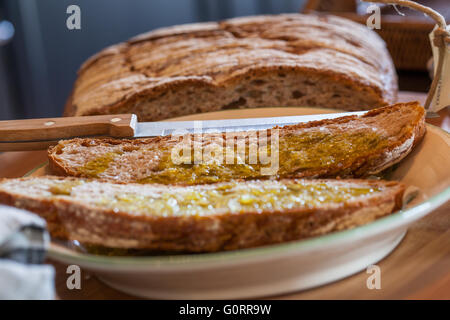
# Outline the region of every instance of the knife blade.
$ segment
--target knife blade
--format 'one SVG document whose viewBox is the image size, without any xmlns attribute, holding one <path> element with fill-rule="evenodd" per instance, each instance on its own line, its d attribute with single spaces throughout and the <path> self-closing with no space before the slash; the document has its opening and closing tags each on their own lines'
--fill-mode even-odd
<svg viewBox="0 0 450 320">
<path fill-rule="evenodd" d="M 275 126 L 282 126 L 299 123 L 355 115 L 360 116 L 367 111 L 352 112 L 293 116 L 258 118 L 188 121 L 139 122 L 134 114 L 105 115 L 97 116 L 51 118 L 5 121 L 0 121 L 0 151 L 14 151 L 37 150 L 45 149 L 61 140 L 81 137 L 141 138 L 186 133 L 198 133 L 215 132 L 261 130 L 271 128 Z"/>
<path fill-rule="evenodd" d="M 356 115 L 359 116 L 368 111 L 353 112 L 337 113 L 294 116 L 273 117 L 255 118 L 234 119 L 212 120 L 183 121 L 153 122 L 147 122 L 137 123 L 135 137 L 136 138 L 156 136 L 163 136 L 181 132 L 193 133 L 198 132 L 202 133 L 209 132 L 243 131 L 268 129 L 277 126 L 282 126 L 319 120 L 336 118 L 346 116 Z"/>
</svg>

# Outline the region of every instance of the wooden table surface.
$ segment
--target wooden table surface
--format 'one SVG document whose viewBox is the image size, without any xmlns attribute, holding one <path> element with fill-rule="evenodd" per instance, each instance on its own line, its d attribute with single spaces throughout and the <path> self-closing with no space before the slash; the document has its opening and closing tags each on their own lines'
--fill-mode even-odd
<svg viewBox="0 0 450 320">
<path fill-rule="evenodd" d="M 402 242 L 392 253 L 377 264 L 381 269 L 381 290 L 369 290 L 366 286 L 366 281 L 369 275 L 364 271 L 347 278 L 321 287 L 296 293 L 274 297 L 276 299 L 450 299 L 450 201 L 446 204 L 412 225 Z M 55 282 L 57 297 L 61 299 L 134 299 L 135 297 L 122 293 L 109 287 L 101 282 L 92 274 L 82 271 L 81 289 L 68 290 L 66 284 L 67 277 L 66 266 L 54 261 L 48 260 L 56 268 L 56 277 Z M 46 160 L 46 152 L 35 151 L 33 152 L 14 152 L 0 154 L 0 177 L 19 177 Z M 441 118 L 429 119 L 427 121 L 450 132 L 450 107 L 440 112 Z M 418 100 L 424 103 L 425 95 L 420 93 L 402 92 L 398 101 L 405 101 Z"/>
</svg>

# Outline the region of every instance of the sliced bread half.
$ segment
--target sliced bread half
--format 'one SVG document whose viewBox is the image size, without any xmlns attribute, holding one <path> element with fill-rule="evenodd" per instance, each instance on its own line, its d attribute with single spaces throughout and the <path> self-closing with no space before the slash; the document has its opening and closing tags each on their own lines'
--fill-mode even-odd
<svg viewBox="0 0 450 320">
<path fill-rule="evenodd" d="M 301 105 L 339 108 L 347 110 L 364 110 L 382 106 L 395 102 L 397 93 L 397 79 L 394 66 L 384 41 L 374 32 L 362 25 L 340 17 L 296 14 L 284 14 L 234 18 L 220 22 L 199 23 L 159 29 L 107 48 L 92 57 L 81 66 L 71 95 L 67 102 L 65 115 L 76 116 L 101 114 L 136 113 L 140 121 L 153 121 L 190 114 L 230 109 L 275 106 L 296 106 Z"/>
</svg>

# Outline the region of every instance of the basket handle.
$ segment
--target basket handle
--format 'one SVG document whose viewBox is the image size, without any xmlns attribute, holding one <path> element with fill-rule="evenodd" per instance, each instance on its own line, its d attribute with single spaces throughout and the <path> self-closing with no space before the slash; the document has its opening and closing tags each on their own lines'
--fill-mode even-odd
<svg viewBox="0 0 450 320">
<path fill-rule="evenodd" d="M 444 17 L 439 13 L 431 8 L 409 0 L 362 0 L 363 2 L 367 2 L 387 4 L 404 6 L 424 13 L 434 20 L 435 20 L 438 26 L 434 31 L 434 45 L 439 48 L 438 61 L 434 77 L 428 93 L 426 101 L 424 106 L 428 113 L 432 113 L 429 110 L 439 84 L 442 77 L 443 69 L 444 57 L 447 45 L 450 43 L 450 33 L 447 29 L 447 25 Z M 432 114 L 436 114 L 433 111 Z"/>
</svg>

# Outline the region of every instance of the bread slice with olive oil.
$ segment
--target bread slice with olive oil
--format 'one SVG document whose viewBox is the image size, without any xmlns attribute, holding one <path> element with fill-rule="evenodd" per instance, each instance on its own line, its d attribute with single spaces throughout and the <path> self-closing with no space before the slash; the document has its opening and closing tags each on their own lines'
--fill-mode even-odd
<svg viewBox="0 0 450 320">
<path fill-rule="evenodd" d="M 67 177 L 44 176 L 0 180 L 0 203 L 32 211 L 46 219 L 52 237 L 77 240 L 84 244 L 115 248 L 194 252 L 209 252 L 261 246 L 306 238 L 362 225 L 401 209 L 406 188 L 402 183 L 379 180 L 295 179 L 240 181 L 191 186 L 171 186 L 156 184 L 121 184 L 98 180 Z"/>
<path fill-rule="evenodd" d="M 270 178 L 358 178 L 376 174 L 402 160 L 422 138 L 425 132 L 425 109 L 417 102 L 397 104 L 372 110 L 361 116 L 350 116 L 285 126 L 278 130 L 278 166 Z M 252 144 L 260 144 L 263 133 L 267 135 L 267 154 L 272 156 L 273 146 L 271 138 L 275 131 L 270 129 L 269 132 L 235 133 L 245 137 L 245 154 L 238 162 L 237 155 L 231 163 L 223 155 L 222 162 L 208 161 L 175 163 L 172 158 L 172 152 L 186 136 L 169 136 L 130 140 L 100 139 L 76 139 L 61 141 L 48 152 L 51 173 L 58 175 L 104 179 L 122 182 L 155 183 L 187 185 L 221 182 L 236 179 L 251 180 L 269 178 L 262 170 L 273 164 L 251 163 L 249 156 Z M 214 145 L 216 154 L 234 153 L 235 149 L 230 150 L 227 144 L 227 136 L 223 134 L 205 134 L 198 136 L 187 135 L 191 141 L 196 141 L 199 150 L 206 150 Z M 189 148 L 189 161 L 195 152 L 193 142 Z"/>
</svg>

